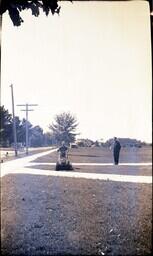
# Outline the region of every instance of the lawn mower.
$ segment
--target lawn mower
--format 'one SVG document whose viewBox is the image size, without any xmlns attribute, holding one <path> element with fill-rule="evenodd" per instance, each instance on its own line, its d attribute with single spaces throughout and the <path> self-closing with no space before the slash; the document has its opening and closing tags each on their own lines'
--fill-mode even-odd
<svg viewBox="0 0 153 256">
<path fill-rule="evenodd" d="M 59 155 L 58 160 L 56 164 L 56 168 L 54 168 L 58 171 L 59 170 L 73 170 L 72 164 L 70 162 L 68 158 L 68 153 L 66 152 L 62 152 L 64 153 L 59 152 Z"/>
</svg>

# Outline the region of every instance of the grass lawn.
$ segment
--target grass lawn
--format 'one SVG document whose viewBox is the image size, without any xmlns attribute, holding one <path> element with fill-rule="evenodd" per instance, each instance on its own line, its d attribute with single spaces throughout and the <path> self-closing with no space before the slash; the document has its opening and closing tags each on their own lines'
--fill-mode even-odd
<svg viewBox="0 0 153 256">
<path fill-rule="evenodd" d="M 69 152 L 69 158 L 72 163 L 113 163 L 113 155 L 112 150 L 111 152 L 109 148 L 103 148 L 105 147 L 99 148 L 85 148 L 81 147 L 83 148 L 74 149 L 70 149 Z M 122 148 L 120 154 L 120 163 L 135 163 L 152 162 L 152 147 L 147 146 L 149 147 L 135 148 Z M 50 154 L 36 159 L 34 162 L 46 162 L 44 163 L 56 162 L 58 158 L 58 154 L 59 153 L 55 152 Z"/>
</svg>

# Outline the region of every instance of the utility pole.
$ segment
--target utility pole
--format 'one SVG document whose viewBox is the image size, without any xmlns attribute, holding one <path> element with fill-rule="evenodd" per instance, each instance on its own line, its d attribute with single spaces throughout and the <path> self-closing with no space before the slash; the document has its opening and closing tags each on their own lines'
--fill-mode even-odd
<svg viewBox="0 0 153 256">
<path fill-rule="evenodd" d="M 16 106 L 25 106 L 25 109 L 20 110 L 22 111 L 25 111 L 26 113 L 26 155 L 28 155 L 29 140 L 29 134 L 28 119 L 28 113 L 29 111 L 33 111 L 33 109 L 29 109 L 29 106 L 38 106 L 38 104 L 19 104 Z"/>
<path fill-rule="evenodd" d="M 14 144 L 15 156 L 17 156 L 18 155 L 17 150 L 17 142 L 16 127 L 16 121 L 15 117 L 14 102 L 14 97 L 13 90 L 13 86 L 11 83 L 10 88 L 11 86 L 11 91 L 12 103 L 12 107 L 13 121 L 13 130 Z"/>
</svg>

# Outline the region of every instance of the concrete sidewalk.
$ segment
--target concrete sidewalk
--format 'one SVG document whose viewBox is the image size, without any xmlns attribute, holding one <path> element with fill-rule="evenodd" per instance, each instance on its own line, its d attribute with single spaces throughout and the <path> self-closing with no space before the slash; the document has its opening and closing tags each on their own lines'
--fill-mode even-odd
<svg viewBox="0 0 153 256">
<path fill-rule="evenodd" d="M 41 157 L 51 153 L 57 150 L 58 149 L 52 149 L 41 153 L 40 153 L 29 156 L 25 156 L 25 157 L 19 159 L 15 159 L 4 163 L 1 163 L 1 177 L 3 177 L 3 176 L 8 174 L 9 173 L 18 172 L 20 170 L 22 174 L 22 171 L 24 168 L 29 162 L 34 160 L 38 158 L 39 157 Z"/>
</svg>

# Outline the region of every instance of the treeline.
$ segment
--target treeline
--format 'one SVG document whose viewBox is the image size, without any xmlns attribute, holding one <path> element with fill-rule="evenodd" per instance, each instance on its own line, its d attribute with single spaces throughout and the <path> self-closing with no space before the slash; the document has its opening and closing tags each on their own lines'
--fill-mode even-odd
<svg viewBox="0 0 153 256">
<path fill-rule="evenodd" d="M 3 147 L 7 147 L 12 146 L 13 142 L 14 142 L 13 133 L 13 119 L 11 114 L 3 107 L 5 106 L 0 106 L 0 146 Z M 54 144 L 54 139 L 51 133 L 50 132 L 44 133 L 42 128 L 38 125 L 37 126 L 33 126 L 30 122 L 28 122 L 29 134 L 29 146 L 34 147 L 49 146 Z M 25 145 L 26 137 L 26 121 L 23 117 L 22 121 L 17 115 L 15 118 L 16 124 L 17 142 L 23 145 L 24 146 Z"/>
<path fill-rule="evenodd" d="M 42 128 L 38 125 L 34 126 L 29 122 L 28 123 L 28 128 L 29 134 L 28 138 L 29 146 L 31 147 L 35 147 L 48 146 L 60 144 L 63 140 L 68 144 L 75 141 L 75 138 L 77 134 L 75 132 L 77 125 L 78 125 L 76 119 L 72 114 L 64 112 L 60 114 L 55 116 L 54 120 L 49 126 L 50 131 L 45 133 L 44 133 Z M 8 147 L 12 146 L 14 141 L 13 134 L 13 118 L 11 114 L 6 110 L 4 106 L 0 106 L 0 146 L 3 147 Z M 16 123 L 17 143 L 21 145 L 25 146 L 26 136 L 26 119 L 23 118 L 21 121 L 17 115 L 15 118 Z"/>
</svg>

